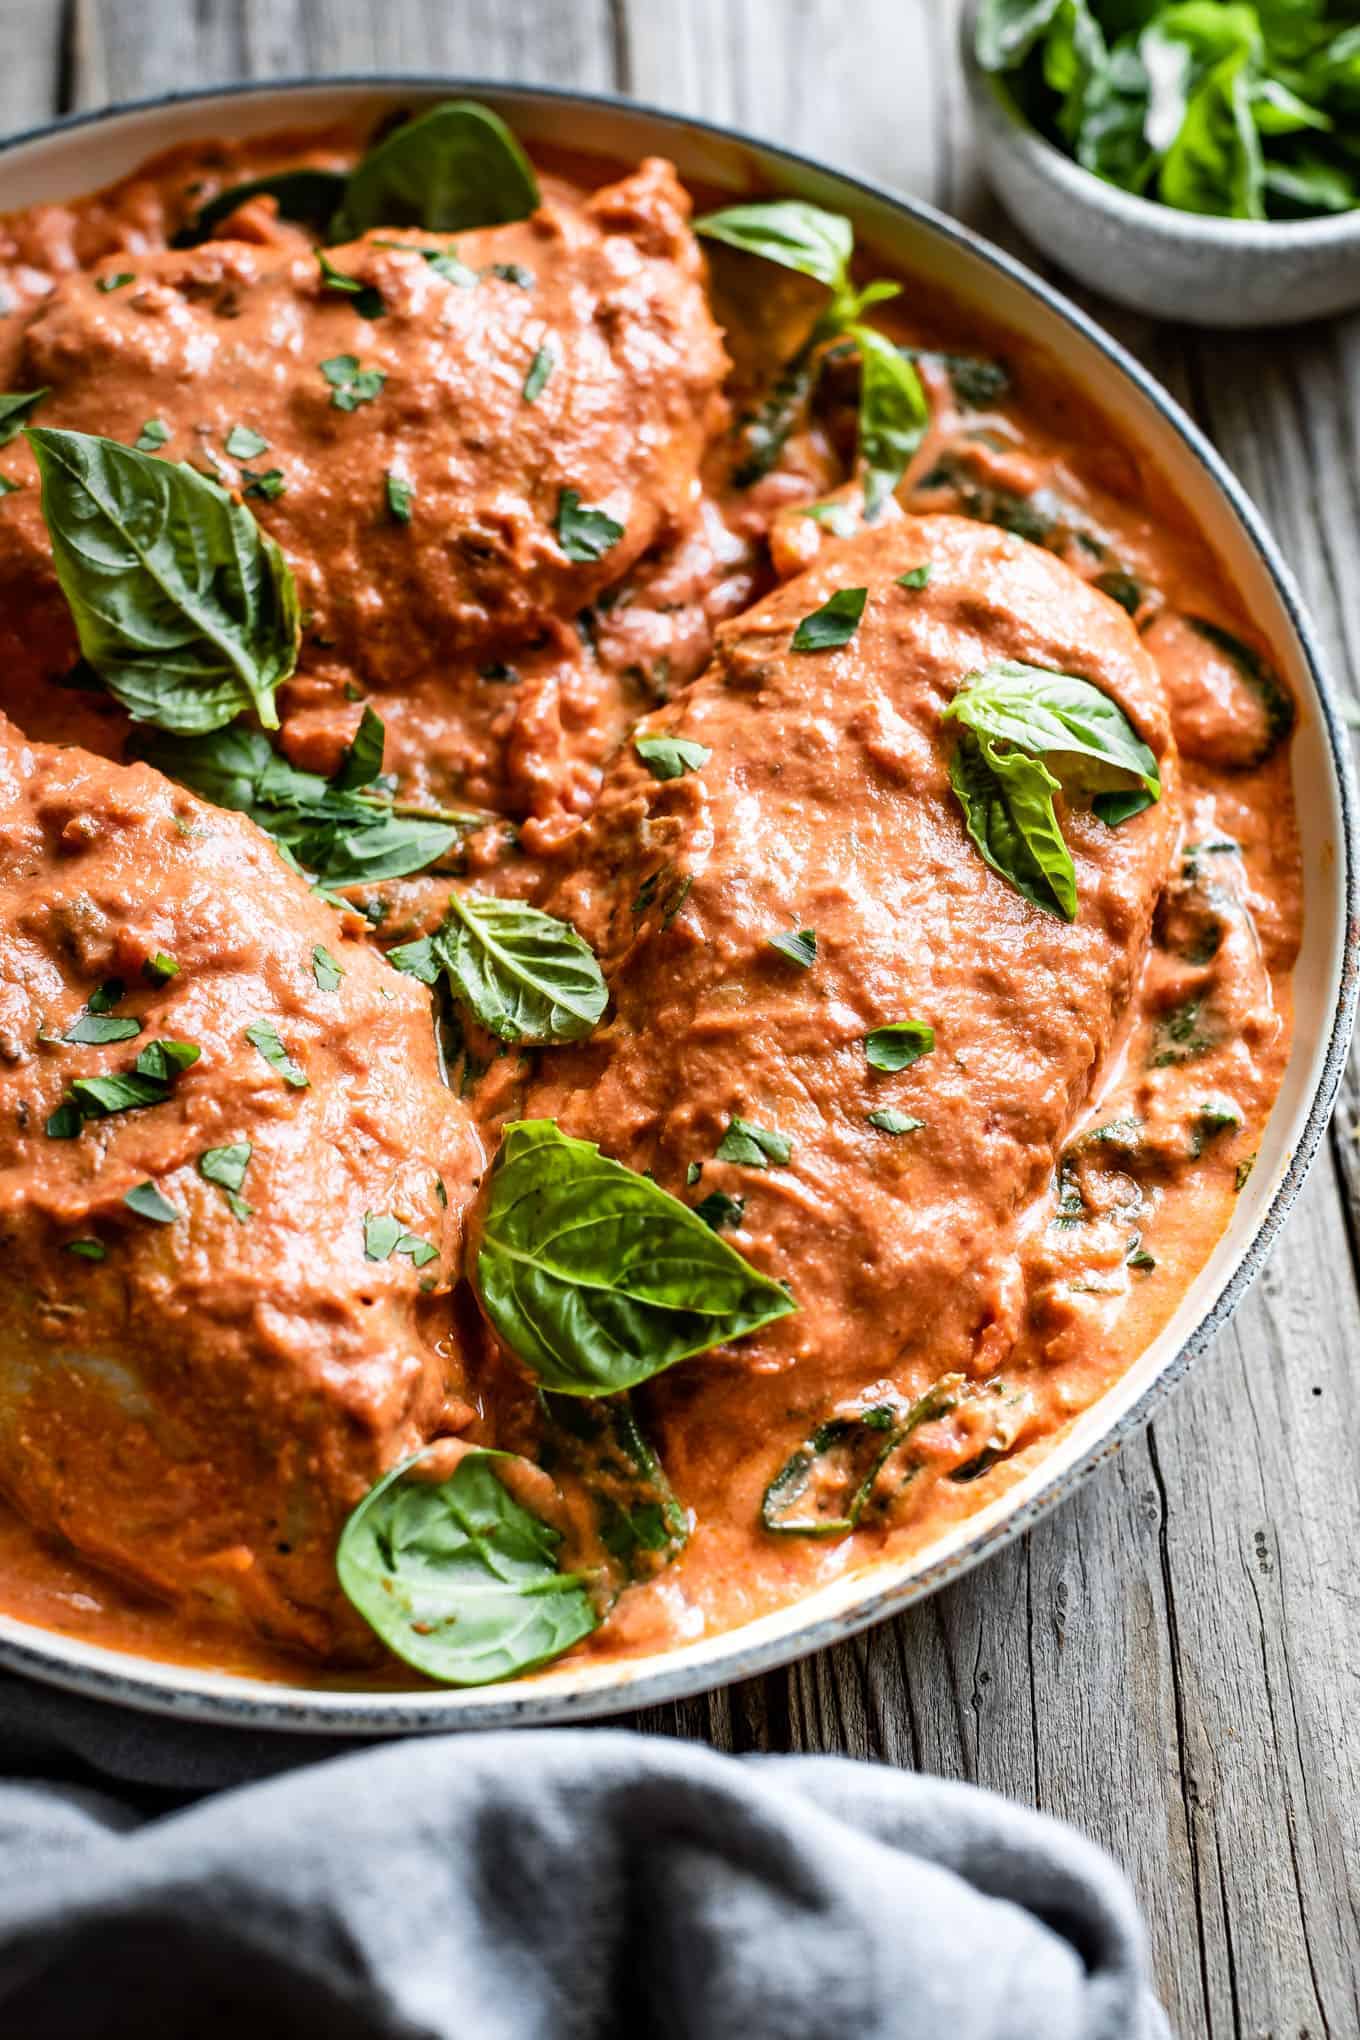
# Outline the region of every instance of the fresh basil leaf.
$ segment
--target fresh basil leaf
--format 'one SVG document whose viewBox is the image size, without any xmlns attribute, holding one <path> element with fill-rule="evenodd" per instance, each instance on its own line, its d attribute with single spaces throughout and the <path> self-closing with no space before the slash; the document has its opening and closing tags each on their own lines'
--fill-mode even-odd
<svg viewBox="0 0 1360 2040">
<path fill-rule="evenodd" d="M 963 1375 L 947 1375 L 908 1408 L 889 1402 L 826 1421 L 797 1449 L 766 1488 L 761 1509 L 762 1527 L 773 1535 L 825 1538 L 846 1536 L 857 1528 L 890 1459 L 920 1426 L 951 1413 L 966 1385 Z"/>
<path fill-rule="evenodd" d="M 257 1050 L 266 1063 L 292 1088 L 308 1088 L 309 1080 L 284 1046 L 272 1021 L 265 1020 L 248 1024 L 244 1030 L 245 1037 Z"/>
<path fill-rule="evenodd" d="M 224 442 L 225 450 L 230 457 L 238 461 L 249 460 L 269 450 L 269 441 L 251 427 L 238 423 L 232 426 Z"/>
<path fill-rule="evenodd" d="M 492 1170 L 472 1277 L 482 1306 L 499 1337 L 545 1387 L 569 1394 L 607 1395 L 636 1385 L 686 1358 L 741 1337 L 795 1309 L 788 1292 L 750 1267 L 693 1213 L 651 1181 L 602 1156 L 594 1144 L 563 1135 L 551 1120 L 511 1123 Z"/>
<path fill-rule="evenodd" d="M 340 772 L 373 771 L 373 778 L 352 789 L 292 767 L 261 732 L 234 727 L 199 738 L 160 737 L 138 748 L 144 760 L 217 806 L 243 812 L 274 838 L 289 859 L 325 889 L 408 876 L 438 862 L 466 830 L 478 827 L 486 818 L 473 813 L 405 808 L 375 782 L 382 758 L 372 767 L 372 752 L 379 742 L 364 732 L 368 717 L 381 733 L 381 721 L 369 710 Z M 363 759 L 357 768 L 350 762 L 361 749 Z"/>
<path fill-rule="evenodd" d="M 360 721 L 330 785 L 339 792 L 358 792 L 372 785 L 381 777 L 385 747 L 385 724 L 367 703 L 362 710 Z"/>
<path fill-rule="evenodd" d="M 739 1117 L 733 1117 L 716 1152 L 717 1160 L 763 1170 L 771 1165 L 786 1166 L 791 1159 L 791 1142 L 775 1130 L 767 1129 Z"/>
<path fill-rule="evenodd" d="M 1050 30 L 1065 0 L 981 0 L 974 31 L 974 46 L 978 61 L 987 71 L 1002 72 L 1017 68 Z"/>
<path fill-rule="evenodd" d="M 625 527 L 601 510 L 582 505 L 579 495 L 574 489 L 563 489 L 560 493 L 555 525 L 559 545 L 568 560 L 580 563 L 596 561 L 609 552 L 624 535 Z"/>
<path fill-rule="evenodd" d="M 815 652 L 842 647 L 854 636 L 863 615 L 867 599 L 867 588 L 860 587 L 837 590 L 822 607 L 802 620 L 793 635 L 790 648 L 795 652 Z"/>
<path fill-rule="evenodd" d="M 861 366 L 858 449 L 864 473 L 865 518 L 872 523 L 902 479 L 930 424 L 930 409 L 917 371 L 909 357 L 880 333 L 859 323 L 847 328 L 859 351 Z"/>
<path fill-rule="evenodd" d="M 1077 913 L 1075 869 L 1054 813 L 1053 797 L 1061 784 L 1041 762 L 1020 752 L 1003 752 L 966 729 L 950 761 L 950 783 L 962 806 L 968 834 L 987 863 L 1039 907 L 1073 922 Z"/>
<path fill-rule="evenodd" d="M 82 1121 L 106 1117 L 124 1111 L 142 1109 L 165 1103 L 170 1095 L 167 1083 L 144 1073 L 132 1072 L 72 1080 L 67 1096 L 79 1111 Z"/>
<path fill-rule="evenodd" d="M 1065 763 L 1058 769 L 1069 771 L 1082 783 L 1106 791 L 1124 791 L 1131 777 L 1154 801 L 1160 797 L 1160 779 L 1154 754 L 1138 736 L 1120 707 L 1098 688 L 1074 676 L 1003 659 L 969 674 L 943 714 L 945 720 L 958 720 L 978 736 L 1028 753 L 1088 761 L 1079 770 Z"/>
<path fill-rule="evenodd" d="M 201 1048 L 196 1044 L 181 1040 L 159 1038 L 149 1043 L 138 1055 L 135 1065 L 136 1073 L 165 1085 L 172 1083 L 176 1076 L 195 1064 L 201 1058 Z"/>
<path fill-rule="evenodd" d="M 328 949 L 318 944 L 312 949 L 312 963 L 314 979 L 319 989 L 329 992 L 338 990 L 345 973 Z"/>
<path fill-rule="evenodd" d="M 658 781 L 669 781 L 699 769 L 708 762 L 712 754 L 710 748 L 693 741 L 667 736 L 645 736 L 634 739 L 634 751 Z"/>
<path fill-rule="evenodd" d="M 569 924 L 519 901 L 469 894 L 450 896 L 448 918 L 426 947 L 424 942 L 392 949 L 387 959 L 397 968 L 423 978 L 430 957 L 436 958 L 456 998 L 482 1026 L 505 1041 L 550 1043 L 582 1039 L 599 1023 L 608 1001 L 608 991 L 593 952 Z"/>
<path fill-rule="evenodd" d="M 403 524 L 410 524 L 412 516 L 414 497 L 414 487 L 410 481 L 390 468 L 385 474 L 385 487 L 387 507 L 394 520 Z"/>
<path fill-rule="evenodd" d="M 530 161 L 505 123 L 492 110 L 470 101 L 448 101 L 396 128 L 365 155 L 352 173 L 330 235 L 333 240 L 351 239 L 376 226 L 415 226 L 430 232 L 455 232 L 512 222 L 529 216 L 541 204 L 538 184 Z"/>
<path fill-rule="evenodd" d="M 743 1220 L 746 1200 L 742 1198 L 735 1198 L 722 1191 L 713 1191 L 694 1207 L 694 1216 L 715 1232 L 739 1228 Z"/>
<path fill-rule="evenodd" d="M 696 233 L 808 276 L 839 294 L 849 289 L 849 267 L 853 251 L 853 228 L 847 219 L 800 200 L 780 200 L 733 206 L 705 216 L 694 223 Z"/>
<path fill-rule="evenodd" d="M 866 1059 L 874 1070 L 896 1073 L 906 1069 L 934 1051 L 936 1040 L 934 1029 L 922 1022 L 906 1021 L 890 1024 L 874 1030 L 865 1038 Z"/>
<path fill-rule="evenodd" d="M 1158 194 L 1167 204 L 1185 211 L 1249 219 L 1264 219 L 1264 160 L 1261 139 L 1252 111 L 1248 53 L 1240 51 L 1214 66 L 1189 102 L 1183 124 L 1165 156 L 1158 177 Z"/>
<path fill-rule="evenodd" d="M 344 412 L 352 412 L 365 403 L 372 401 L 382 392 L 387 378 L 384 370 L 361 368 L 359 358 L 351 353 L 327 358 L 319 364 L 320 372 L 332 389 L 331 404 Z"/>
<path fill-rule="evenodd" d="M 127 1192 L 122 1201 L 135 1214 L 156 1224 L 172 1224 L 184 1215 L 167 1200 L 152 1181 L 146 1180 Z"/>
<path fill-rule="evenodd" d="M 536 351 L 524 382 L 522 390 L 523 401 L 530 404 L 535 403 L 545 387 L 556 365 L 556 354 L 551 342 L 544 342 Z"/>
<path fill-rule="evenodd" d="M 630 1581 L 652 1577 L 678 1555 L 688 1541 L 689 1521 L 657 1457 L 640 1428 L 627 1394 L 601 1401 L 543 1393 L 541 1400 L 548 1425 L 538 1454 L 544 1470 L 554 1474 L 563 1463 L 581 1483 L 594 1508 L 598 1540 Z"/>
<path fill-rule="evenodd" d="M 782 956 L 802 969 L 810 969 L 816 961 L 819 941 L 814 930 L 805 929 L 767 938 L 767 946 L 775 950 Z"/>
<path fill-rule="evenodd" d="M 739 488 L 750 488 L 774 469 L 790 436 L 804 418 L 818 380 L 824 356 L 821 351 L 824 336 L 818 328 L 811 337 L 780 370 L 768 392 L 755 411 L 741 420 L 738 441 L 740 452 L 732 470 L 733 485 Z"/>
<path fill-rule="evenodd" d="M 92 435 L 33 427 L 26 430 L 42 476 L 42 504 L 59 580 L 72 613 L 84 659 L 133 718 L 185 736 L 215 730 L 250 707 L 268 729 L 279 726 L 274 692 L 295 667 L 300 616 L 292 574 L 279 548 L 226 492 L 184 464 L 173 464 Z"/>
<path fill-rule="evenodd" d="M 131 1018 L 124 1018 L 97 1012 L 92 1008 L 80 1016 L 61 1038 L 65 1043 L 100 1045 L 132 1039 L 141 1032 L 141 1022 Z"/>
<path fill-rule="evenodd" d="M 242 205 L 257 197 L 274 197 L 279 217 L 323 232 L 343 198 L 348 180 L 347 173 L 311 168 L 302 168 L 275 173 L 227 188 L 205 203 L 188 224 L 177 232 L 170 244 L 175 247 L 193 246 L 213 236 L 215 228 Z"/>
<path fill-rule="evenodd" d="M 1351 169 L 1329 161 L 1315 153 L 1303 152 L 1288 163 L 1267 161 L 1264 180 L 1267 205 L 1273 216 L 1287 218 L 1347 212 L 1360 206 L 1360 178 Z"/>
<path fill-rule="evenodd" d="M 932 566 L 928 563 L 911 569 L 896 578 L 896 584 L 908 590 L 914 591 L 923 589 L 929 585 L 932 575 Z"/>
<path fill-rule="evenodd" d="M 924 1128 L 926 1122 L 890 1108 L 879 1108 L 867 1114 L 869 1123 L 877 1129 L 893 1135 L 901 1135 Z"/>
<path fill-rule="evenodd" d="M 14 440 L 35 408 L 51 393 L 49 387 L 43 387 L 33 392 L 0 394 L 0 448 L 7 446 Z"/>
<path fill-rule="evenodd" d="M 362 1500 L 345 1525 L 337 1552 L 337 1573 L 345 1595 L 388 1647 L 419 1671 L 446 1684 L 471 1687 L 510 1678 L 558 1657 L 598 1627 L 598 1616 L 583 1575 L 559 1570 L 561 1535 L 515 1499 L 497 1474 L 512 1456 L 473 1447 L 463 1454 L 450 1477 L 436 1484 L 412 1475 L 424 1453 L 395 1468 Z"/>
<path fill-rule="evenodd" d="M 375 286 L 340 271 L 332 264 L 324 250 L 316 250 L 323 288 L 353 298 L 353 308 L 357 315 L 370 321 L 382 316 L 386 309 L 380 290 Z"/>
</svg>

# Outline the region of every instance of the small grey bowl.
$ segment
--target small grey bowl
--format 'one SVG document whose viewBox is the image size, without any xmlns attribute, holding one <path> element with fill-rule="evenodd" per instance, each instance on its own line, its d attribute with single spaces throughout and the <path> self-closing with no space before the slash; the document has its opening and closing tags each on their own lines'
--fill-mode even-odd
<svg viewBox="0 0 1360 2040">
<path fill-rule="evenodd" d="M 1360 304 L 1360 210 L 1296 222 L 1268 223 L 1191 214 L 1128 193 L 1087 171 L 1040 135 L 1018 110 L 1005 79 L 985 73 L 974 54 L 975 0 L 961 10 L 963 64 L 985 171 L 1001 205 L 1046 255 L 1110 299 L 1146 314 L 1196 325 L 1242 328 L 1292 324 L 1353 309 Z"/>
</svg>

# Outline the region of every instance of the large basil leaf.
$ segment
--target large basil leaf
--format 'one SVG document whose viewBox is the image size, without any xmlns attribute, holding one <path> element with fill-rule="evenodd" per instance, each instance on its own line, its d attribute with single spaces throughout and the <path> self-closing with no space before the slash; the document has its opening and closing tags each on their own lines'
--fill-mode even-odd
<svg viewBox="0 0 1360 2040">
<path fill-rule="evenodd" d="M 396 802 L 389 782 L 374 776 L 371 759 L 372 726 L 381 734 L 381 721 L 367 710 L 358 740 L 333 781 L 291 766 L 261 731 L 237 727 L 189 737 L 162 735 L 143 741 L 137 752 L 145 761 L 216 806 L 245 813 L 275 839 L 291 860 L 323 887 L 334 888 L 398 878 L 424 870 L 444 857 L 463 834 L 482 825 L 486 816 L 449 810 L 419 810 Z M 352 761 L 356 753 L 369 756 L 368 779 L 356 782 Z"/>
<path fill-rule="evenodd" d="M 607 1005 L 608 992 L 593 951 L 567 923 L 519 901 L 470 894 L 450 897 L 448 918 L 434 936 L 391 950 L 388 961 L 431 984 L 444 971 L 454 994 L 480 1024 L 503 1040 L 514 1042 L 563 1042 L 583 1038 L 595 1028 Z"/>
<path fill-rule="evenodd" d="M 412 1476 L 423 1453 L 391 1471 L 359 1504 L 344 1527 L 337 1553 L 337 1573 L 346 1596 L 392 1651 L 431 1678 L 457 1686 L 475 1686 L 509 1678 L 556 1658 L 599 1626 L 597 1613 L 583 1576 L 558 1570 L 561 1535 L 513 1498 L 496 1471 L 511 1455 L 474 1448 L 463 1456 L 448 1479 L 435 1483 Z"/>
<path fill-rule="evenodd" d="M 817 280 L 839 295 L 849 289 L 849 266 L 853 251 L 853 229 L 848 219 L 797 199 L 734 205 L 695 221 L 695 232 Z"/>
<path fill-rule="evenodd" d="M 275 198 L 279 217 L 307 226 L 319 234 L 323 232 L 341 203 L 349 181 L 348 173 L 306 167 L 266 175 L 225 189 L 206 202 L 172 240 L 173 247 L 190 247 L 213 237 L 218 226 L 239 207 L 257 197 L 268 196 Z"/>
<path fill-rule="evenodd" d="M 278 547 L 225 491 L 184 464 L 171 464 L 99 436 L 32 426 L 25 431 L 41 471 L 43 508 L 59 580 L 73 616 L 84 660 L 135 719 L 181 735 L 212 731 L 252 707 L 267 728 L 278 727 L 275 690 L 294 668 L 299 638 L 299 611 L 292 574 Z"/>
<path fill-rule="evenodd" d="M 987 70 L 997 72 L 1016 68 L 1050 30 L 1065 0 L 981 0 L 974 33 L 974 45 L 979 63 Z"/>
<path fill-rule="evenodd" d="M 861 365 L 859 424 L 859 455 L 864 468 L 865 517 L 872 523 L 886 498 L 896 489 L 930 424 L 930 408 L 917 370 L 910 358 L 876 330 L 856 322 L 848 329 L 859 350 Z"/>
<path fill-rule="evenodd" d="M 743 1336 L 796 1308 L 785 1288 L 756 1272 L 693 1212 L 648 1179 L 601 1155 L 595 1144 L 565 1136 L 549 1119 L 510 1124 L 490 1177 L 472 1279 L 490 1323 L 508 1347 L 546 1388 L 573 1395 L 602 1396 L 634 1386 L 686 1358 Z"/>
<path fill-rule="evenodd" d="M 950 1413 L 967 1385 L 964 1375 L 946 1375 L 910 1407 L 884 1403 L 824 1422 L 792 1455 L 765 1490 L 761 1511 L 762 1526 L 771 1534 L 820 1538 L 842 1537 L 857 1528 L 880 1483 L 890 1459 L 919 1426 Z M 881 1500 L 889 1503 L 915 1469 L 904 1467 Z"/>
<path fill-rule="evenodd" d="M 1077 901 L 1074 865 L 1056 820 L 1052 799 L 1060 784 L 1040 761 L 1019 752 L 1003 752 L 966 730 L 950 761 L 950 784 L 960 801 L 968 833 L 985 861 L 1035 904 L 1070 921 L 1076 919 Z"/>
<path fill-rule="evenodd" d="M 1250 219 L 1264 219 L 1264 159 L 1260 133 L 1253 115 L 1248 55 L 1241 52 L 1226 58 L 1212 70 L 1189 102 L 1183 125 L 1167 153 L 1159 177 L 1159 194 L 1169 205 L 1187 211 Z"/>
<path fill-rule="evenodd" d="M 515 221 L 531 214 L 540 204 L 539 186 L 526 154 L 503 121 L 488 108 L 469 101 L 449 101 L 398 127 L 365 155 L 352 174 L 330 233 L 333 240 L 352 238 L 374 227 L 413 226 L 433 232 L 456 232 Z"/>
<path fill-rule="evenodd" d="M 999 661 L 968 675 L 946 711 L 944 720 L 956 719 L 981 737 L 1038 755 L 1055 755 L 1087 761 L 1083 768 L 1061 767 L 1065 774 L 1096 790 L 1124 789 L 1131 777 L 1155 800 L 1161 795 L 1157 761 L 1116 703 L 1092 684 L 1077 677 L 1012 661 Z"/>
<path fill-rule="evenodd" d="M 0 394 L 0 448 L 9 445 L 22 429 L 24 422 L 51 391 L 47 386 L 30 392 Z"/>
</svg>

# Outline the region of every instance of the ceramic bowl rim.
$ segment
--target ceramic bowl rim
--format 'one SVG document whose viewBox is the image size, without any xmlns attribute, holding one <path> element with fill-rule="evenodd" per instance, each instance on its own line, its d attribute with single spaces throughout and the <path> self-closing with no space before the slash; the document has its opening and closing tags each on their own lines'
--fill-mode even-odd
<svg viewBox="0 0 1360 2040">
<path fill-rule="evenodd" d="M 1140 1432 L 1226 1321 L 1259 1271 L 1318 1154 L 1344 1070 L 1360 986 L 1360 811 L 1347 738 L 1317 634 L 1277 543 L 1241 483 L 1200 429 L 1141 364 L 1064 294 L 986 238 L 921 201 L 732 126 L 676 113 L 617 94 L 451 74 L 364 72 L 228 83 L 160 94 L 46 122 L 0 140 L 0 179 L 10 151 L 51 136 L 181 106 L 274 96 L 314 97 L 328 90 L 467 95 L 505 104 L 545 101 L 698 133 L 824 178 L 919 225 L 1006 278 L 1080 336 L 1157 411 L 1219 493 L 1268 574 L 1308 672 L 1340 811 L 1339 871 L 1334 890 L 1345 912 L 1336 1003 L 1307 1113 L 1281 1181 L 1220 1292 L 1140 1394 L 1076 1457 L 958 1549 L 888 1584 L 866 1569 L 856 1604 L 752 1644 L 740 1628 L 727 1632 L 704 1663 L 637 1670 L 634 1661 L 620 1661 L 611 1680 L 555 1694 L 531 1680 L 483 1689 L 394 1692 L 292 1687 L 132 1656 L 32 1625 L 13 1624 L 42 1643 L 0 1634 L 0 1667 L 139 1711 L 223 1726 L 333 1736 L 464 1731 L 521 1724 L 576 1723 L 680 1699 L 777 1668 L 849 1638 L 927 1596 L 1031 1529 L 1123 1443 Z"/>
</svg>

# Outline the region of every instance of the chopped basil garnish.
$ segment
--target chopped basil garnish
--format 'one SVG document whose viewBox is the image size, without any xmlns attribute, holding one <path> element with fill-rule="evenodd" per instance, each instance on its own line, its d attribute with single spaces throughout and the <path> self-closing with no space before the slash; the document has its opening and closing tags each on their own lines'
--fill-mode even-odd
<svg viewBox="0 0 1360 2040">
<path fill-rule="evenodd" d="M 108 1258 L 108 1248 L 96 1238 L 77 1238 L 64 1243 L 66 1251 L 80 1258 L 93 1262 L 102 1262 Z"/>
<path fill-rule="evenodd" d="M 68 1044 L 102 1045 L 131 1039 L 140 1034 L 142 1023 L 134 1019 L 102 1014 L 89 1010 L 78 1018 L 61 1038 Z"/>
<path fill-rule="evenodd" d="M 594 1144 L 567 1137 L 549 1120 L 511 1123 L 492 1171 L 473 1277 L 481 1305 L 501 1339 L 546 1387 L 573 1394 L 606 1395 L 636 1385 L 682 1360 L 755 1330 L 795 1309 L 787 1291 L 748 1265 L 692 1212 L 648 1179 L 601 1155 Z"/>
<path fill-rule="evenodd" d="M 534 290 L 536 281 L 534 272 L 524 265 L 516 263 L 497 262 L 492 264 L 483 272 L 522 290 L 529 291 Z"/>
<path fill-rule="evenodd" d="M 773 949 L 790 962 L 803 969 L 811 968 L 816 960 L 818 949 L 817 933 L 809 928 L 798 931 L 778 934 L 767 939 L 767 946 Z"/>
<path fill-rule="evenodd" d="M 581 563 L 599 560 L 613 548 L 624 535 L 625 527 L 601 510 L 582 505 L 578 492 L 564 488 L 560 493 L 555 525 L 558 541 L 565 556 L 573 562 Z"/>
<path fill-rule="evenodd" d="M 248 1140 L 202 1151 L 198 1159 L 198 1169 L 203 1178 L 223 1189 L 228 1207 L 238 1222 L 245 1223 L 254 1213 L 254 1209 L 240 1193 L 253 1152 L 253 1146 Z"/>
<path fill-rule="evenodd" d="M 544 342 L 536 351 L 524 382 L 522 393 L 524 402 L 534 404 L 546 385 L 556 365 L 556 354 L 551 342 Z"/>
<path fill-rule="evenodd" d="M 791 1145 L 788 1139 L 776 1130 L 769 1130 L 739 1117 L 733 1117 L 716 1153 L 717 1160 L 764 1170 L 772 1164 L 783 1166 L 788 1165 L 791 1155 Z"/>
<path fill-rule="evenodd" d="M 61 1101 L 45 1123 L 45 1133 L 50 1139 L 65 1139 L 76 1138 L 81 1133 L 84 1121 L 80 1106 L 72 1099 L 67 1098 Z"/>
<path fill-rule="evenodd" d="M 385 307 L 381 292 L 375 287 L 336 269 L 323 250 L 317 250 L 317 258 L 321 273 L 323 288 L 351 296 L 353 300 L 353 308 L 358 315 L 368 320 L 373 320 L 383 315 Z"/>
<path fill-rule="evenodd" d="M 371 1212 L 365 1214 L 364 1225 L 365 1258 L 377 1262 L 385 1262 L 395 1253 L 408 1257 L 417 1269 L 438 1258 L 438 1249 L 429 1242 L 409 1232 L 398 1219 L 390 1215 L 378 1215 Z"/>
<path fill-rule="evenodd" d="M 932 566 L 928 563 L 911 569 L 896 578 L 896 584 L 908 590 L 920 590 L 929 585 L 932 574 Z"/>
<path fill-rule="evenodd" d="M 706 764 L 712 755 L 711 749 L 693 741 L 660 735 L 639 737 L 634 740 L 634 751 L 656 779 L 663 781 L 673 780 Z"/>
<path fill-rule="evenodd" d="M 386 372 L 376 369 L 362 369 L 358 358 L 350 353 L 329 358 L 319 364 L 320 372 L 332 388 L 331 404 L 344 412 L 351 412 L 377 397 L 385 386 Z"/>
<path fill-rule="evenodd" d="M 269 441 L 251 427 L 238 423 L 232 426 L 224 442 L 226 454 L 238 461 L 250 460 L 269 450 Z"/>
<path fill-rule="evenodd" d="M 118 1004 L 125 995 L 126 987 L 123 980 L 115 978 L 102 982 L 91 995 L 87 1003 L 88 1011 L 92 1013 L 106 1013 Z"/>
<path fill-rule="evenodd" d="M 282 470 L 276 467 L 262 472 L 242 467 L 241 476 L 245 484 L 243 496 L 276 501 L 286 490 L 287 484 Z"/>
<path fill-rule="evenodd" d="M 318 944 L 312 949 L 312 964 L 315 981 L 321 990 L 329 992 L 337 990 L 345 973 L 326 947 Z"/>
<path fill-rule="evenodd" d="M 713 1191 L 694 1207 L 694 1216 L 714 1231 L 739 1228 L 743 1219 L 746 1199 L 735 1198 L 722 1191 Z"/>
<path fill-rule="evenodd" d="M 153 417 L 146 420 L 137 439 L 133 442 L 134 450 L 146 453 L 155 451 L 166 444 L 170 436 L 169 429 L 159 417 Z"/>
<path fill-rule="evenodd" d="M 158 1224 L 172 1224 L 184 1215 L 166 1199 L 152 1181 L 146 1180 L 126 1193 L 122 1201 L 136 1215 Z"/>
<path fill-rule="evenodd" d="M 159 1038 L 148 1044 L 137 1057 L 135 1067 L 139 1074 L 163 1084 L 170 1084 L 177 1075 L 192 1066 L 200 1059 L 201 1050 L 197 1044 L 181 1040 Z"/>
<path fill-rule="evenodd" d="M 874 1496 L 876 1487 L 891 1456 L 922 1425 L 950 1413 L 965 1382 L 961 1375 L 948 1375 L 909 1407 L 886 1403 L 827 1420 L 793 1454 L 766 1488 L 761 1509 L 761 1523 L 767 1532 L 782 1536 L 841 1537 L 855 1530 Z"/>
<path fill-rule="evenodd" d="M 924 1121 L 889 1108 L 872 1110 L 868 1115 L 869 1124 L 891 1135 L 902 1135 L 925 1127 Z"/>
<path fill-rule="evenodd" d="M 126 271 L 95 279 L 95 290 L 105 294 L 115 291 L 135 281 L 135 273 Z"/>
<path fill-rule="evenodd" d="M 846 588 L 835 592 L 822 607 L 803 619 L 799 624 L 791 641 L 791 649 L 796 652 L 814 652 L 841 647 L 853 637 L 860 623 L 867 600 L 867 588 Z"/>
<path fill-rule="evenodd" d="M 388 469 L 385 476 L 386 503 L 390 514 L 395 521 L 408 525 L 411 521 L 414 497 L 414 488 L 410 481 L 394 470 Z"/>
<path fill-rule="evenodd" d="M 72 1080 L 67 1095 L 78 1109 L 83 1121 L 108 1116 L 125 1111 L 147 1108 L 166 1102 L 169 1094 L 168 1084 L 149 1075 L 135 1072 Z"/>
<path fill-rule="evenodd" d="M 164 951 L 156 951 L 143 964 L 143 974 L 152 984 L 164 984 L 180 973 L 180 966 L 174 956 Z"/>
<path fill-rule="evenodd" d="M 309 1080 L 284 1046 L 272 1021 L 265 1020 L 249 1024 L 244 1031 L 246 1038 L 271 1068 L 292 1088 L 308 1088 Z"/>
<path fill-rule="evenodd" d="M 801 514 L 823 526 L 837 538 L 847 538 L 855 534 L 859 523 L 854 510 L 846 503 L 814 503 L 803 509 Z"/>
<path fill-rule="evenodd" d="M 906 1069 L 934 1051 L 936 1040 L 933 1028 L 916 1020 L 886 1025 L 871 1032 L 865 1039 L 865 1056 L 872 1068 L 881 1072 L 895 1073 Z"/>
</svg>

